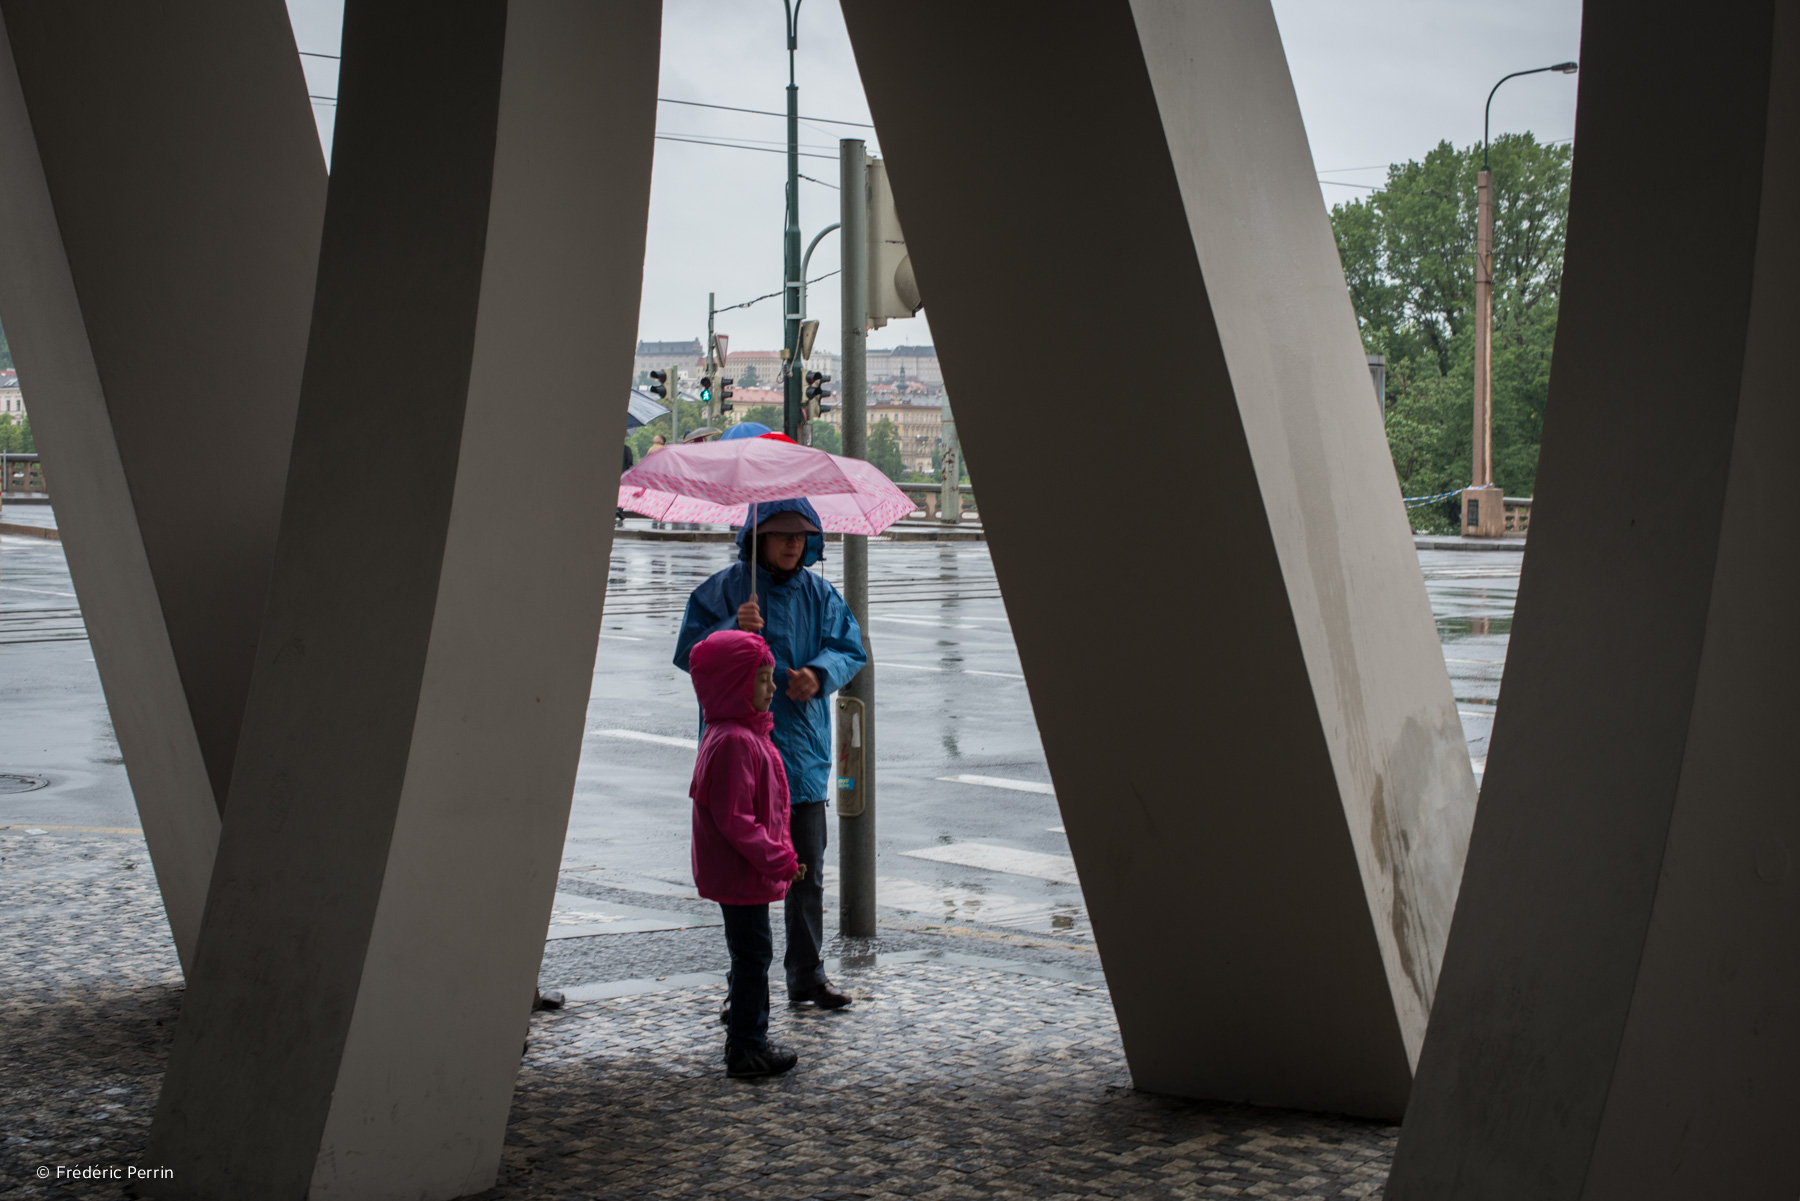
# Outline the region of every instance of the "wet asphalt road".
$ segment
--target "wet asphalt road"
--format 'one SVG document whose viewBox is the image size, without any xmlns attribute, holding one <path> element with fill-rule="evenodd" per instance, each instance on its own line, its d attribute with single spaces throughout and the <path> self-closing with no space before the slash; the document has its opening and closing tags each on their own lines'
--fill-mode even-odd
<svg viewBox="0 0 1800 1201">
<path fill-rule="evenodd" d="M 1085 941 L 1089 930 L 1014 646 L 985 543 L 878 543 L 871 548 L 871 641 L 879 675 L 879 896 L 891 916 L 931 925 L 976 923 Z M 687 679 L 669 660 L 686 593 L 736 553 L 731 545 L 623 541 L 616 546 L 563 867 L 589 881 L 642 892 L 688 892 L 688 781 L 698 712 Z M 60 544 L 33 538 L 0 536 L 0 823 L 133 828 L 138 824 Z M 1507 552 L 1423 551 L 1419 557 L 1476 769 L 1485 759 L 1522 556 Z M 46 779 L 47 786 L 16 793 L 13 775 Z M 825 568 L 841 587 L 841 557 L 833 544 Z"/>
</svg>

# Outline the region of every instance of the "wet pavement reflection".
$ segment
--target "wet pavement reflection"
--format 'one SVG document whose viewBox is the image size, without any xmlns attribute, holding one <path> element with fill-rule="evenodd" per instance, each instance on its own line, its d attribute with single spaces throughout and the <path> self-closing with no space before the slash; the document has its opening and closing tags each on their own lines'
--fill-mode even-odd
<svg viewBox="0 0 1800 1201">
<path fill-rule="evenodd" d="M 871 549 L 871 643 L 879 677 L 879 896 L 888 919 L 923 928 L 973 927 L 1041 934 L 1081 944 L 1092 936 L 992 562 L 984 543 L 876 543 Z M 687 791 L 698 713 L 687 678 L 669 660 L 687 592 L 736 555 L 730 544 L 621 541 L 615 545 L 564 865 L 587 880 L 636 893 L 681 893 L 689 888 Z M 61 545 L 41 538 L 0 536 L 0 783 L 18 776 L 22 791 L 0 787 L 0 823 L 134 828 L 138 823 Z M 1482 770 L 1498 701 L 1522 553 L 1421 551 L 1419 559 L 1473 765 Z M 823 570 L 841 588 L 842 553 L 833 543 Z"/>
</svg>

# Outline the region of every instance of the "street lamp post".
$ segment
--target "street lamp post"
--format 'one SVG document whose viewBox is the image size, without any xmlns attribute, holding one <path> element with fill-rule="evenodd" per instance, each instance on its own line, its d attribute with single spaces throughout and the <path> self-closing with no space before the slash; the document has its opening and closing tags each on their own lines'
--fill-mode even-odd
<svg viewBox="0 0 1800 1201">
<path fill-rule="evenodd" d="M 784 232 L 784 278 L 783 301 L 785 322 L 783 375 L 784 391 L 784 434 L 798 439 L 802 414 L 801 396 L 802 384 L 798 358 L 801 319 L 800 298 L 802 271 L 798 206 L 798 111 L 795 57 L 797 46 L 797 19 L 802 0 L 784 0 L 790 73 L 787 89 L 787 153 L 786 218 Z"/>
<path fill-rule="evenodd" d="M 1549 72 L 1575 74 L 1579 64 L 1571 61 L 1507 74 L 1492 87 L 1484 108 L 1483 159 L 1477 182 L 1478 218 L 1476 249 L 1476 341 L 1474 357 L 1472 473 L 1470 486 L 1463 492 L 1463 533 L 1478 536 L 1501 536 L 1504 532 L 1504 501 L 1502 490 L 1493 485 L 1491 378 L 1493 261 L 1493 189 L 1488 155 L 1491 103 L 1500 86 L 1514 77 Z"/>
</svg>

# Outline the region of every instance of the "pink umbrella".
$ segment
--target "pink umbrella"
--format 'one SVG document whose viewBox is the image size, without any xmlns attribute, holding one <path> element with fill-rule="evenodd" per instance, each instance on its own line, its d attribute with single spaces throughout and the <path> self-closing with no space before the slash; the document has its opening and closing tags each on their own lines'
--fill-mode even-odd
<svg viewBox="0 0 1800 1201">
<path fill-rule="evenodd" d="M 913 502 L 871 464 L 803 446 L 776 435 L 670 447 L 647 457 L 621 476 L 618 506 L 660 520 L 755 526 L 755 504 L 802 497 L 814 505 L 825 531 L 865 535 L 877 535 L 914 509 Z"/>
<path fill-rule="evenodd" d="M 803 497 L 813 505 L 826 532 L 877 535 L 913 510 L 915 504 L 877 469 L 863 461 L 841 457 L 772 436 L 667 448 L 646 458 L 621 477 L 618 506 L 660 520 L 744 525 L 754 503 Z"/>
</svg>

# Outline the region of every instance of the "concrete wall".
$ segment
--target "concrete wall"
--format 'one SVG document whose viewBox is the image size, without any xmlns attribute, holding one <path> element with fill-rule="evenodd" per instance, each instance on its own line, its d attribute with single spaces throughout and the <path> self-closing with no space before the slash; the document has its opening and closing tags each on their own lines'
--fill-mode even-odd
<svg viewBox="0 0 1800 1201">
<path fill-rule="evenodd" d="M 1793 802 L 1791 747 L 1799 710 L 1786 680 L 1800 653 L 1791 613 L 1800 559 L 1786 516 L 1790 449 L 1800 435 L 1791 365 L 1800 251 L 1792 219 L 1800 171 L 1800 5 L 1786 0 L 1713 9 L 1702 22 L 1678 4 L 1588 3 L 1584 20 L 1580 101 L 1565 286 L 1532 529 L 1483 796 L 1439 994 L 1387 1196 L 1393 1201 L 1492 1198 L 1794 1197 L 1800 1180 L 1789 1142 L 1800 1119 L 1800 810 Z M 1707 145 L 1706 171 L 1646 175 L 1646 165 L 1672 145 Z M 1708 352 L 1679 361 L 1649 351 L 1679 342 Z"/>
<path fill-rule="evenodd" d="M 0 307 L 48 475 L 55 477 L 58 524 L 177 947 L 191 965 L 267 591 L 298 396 L 327 180 L 285 9 L 277 0 L 207 0 L 177 7 L 1 4 L 0 133 L 9 151 L 0 184 Z"/>
<path fill-rule="evenodd" d="M 306 368 L 267 614 L 199 946 L 148 1153 L 177 1171 L 172 1196 L 458 1197 L 492 1184 L 555 885 L 602 610 L 616 491 L 591 469 L 623 430 L 625 391 L 595 393 L 593 379 L 622 378 L 632 355 L 647 212 L 661 14 L 655 5 L 534 0 L 533 4 L 348 5 L 333 165 Z M 504 515 L 482 503 L 496 453 L 525 490 Z"/>
<path fill-rule="evenodd" d="M 1447 932 L 1475 796 L 1469 761 L 1378 419 L 1368 400 L 1368 374 L 1274 21 L 1267 2 L 1087 4 L 1079 20 L 1045 20 L 1039 5 L 846 2 L 845 11 L 963 441 L 1136 1083 L 1150 1090 L 1397 1117 L 1404 1107 Z M 1108 461 L 1110 504 L 1047 521 L 1040 466 L 1061 460 L 1066 431 L 1091 422 L 1092 385 L 1112 367 L 1119 345 L 1176 347 L 1192 390 L 1159 430 Z M 982 398 L 1008 395 L 1005 361 L 988 354 L 996 313 L 1030 320 L 1034 340 L 1060 348 L 1064 369 L 1039 389 L 1031 423 Z M 1054 188 L 1020 188 L 1055 163 Z M 932 62 L 933 88 L 916 88 L 921 62 Z"/>
</svg>

